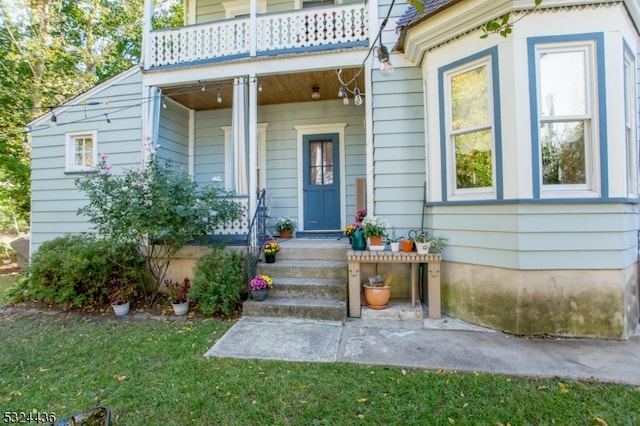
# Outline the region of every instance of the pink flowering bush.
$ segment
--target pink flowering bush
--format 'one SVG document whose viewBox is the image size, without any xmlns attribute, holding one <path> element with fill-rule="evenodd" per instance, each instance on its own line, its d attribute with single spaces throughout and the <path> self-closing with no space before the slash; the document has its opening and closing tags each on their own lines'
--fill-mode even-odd
<svg viewBox="0 0 640 426">
<path fill-rule="evenodd" d="M 143 168 L 138 170 L 126 170 L 119 174 L 114 174 L 107 155 L 102 154 L 96 168 L 96 173 L 88 173 L 76 181 L 76 186 L 88 196 L 88 204 L 78 210 L 78 214 L 86 216 L 97 234 L 104 238 L 135 245 L 144 259 L 148 270 L 153 279 L 148 289 L 148 303 L 154 303 L 171 260 L 180 248 L 187 242 L 203 238 L 209 233 L 213 233 L 217 226 L 239 218 L 243 212 L 243 207 L 231 199 L 231 193 L 212 185 L 200 187 L 183 171 L 172 167 L 171 162 L 157 159 L 155 149 L 149 142 L 145 149 L 147 158 Z"/>
</svg>

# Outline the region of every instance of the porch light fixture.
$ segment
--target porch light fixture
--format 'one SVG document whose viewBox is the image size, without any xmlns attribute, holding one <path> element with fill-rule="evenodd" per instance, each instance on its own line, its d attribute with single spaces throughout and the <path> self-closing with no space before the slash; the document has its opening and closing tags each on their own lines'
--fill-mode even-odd
<svg viewBox="0 0 640 426">
<path fill-rule="evenodd" d="M 223 99 L 222 101 L 222 97 L 219 87 L 217 90 L 217 103 L 222 103 Z"/>
<path fill-rule="evenodd" d="M 379 49 L 378 47 L 377 53 L 380 64 L 380 68 L 379 71 L 382 75 L 386 77 L 390 76 L 393 72 L 394 68 L 390 60 L 390 56 L 387 47 L 380 42 Z"/>
<path fill-rule="evenodd" d="M 53 112 L 53 108 L 51 108 L 51 112 L 50 127 L 56 127 L 57 125 L 57 115 L 56 117 L 54 110 Z"/>
<path fill-rule="evenodd" d="M 313 86 L 312 89 L 311 95 L 311 99 L 314 101 L 316 101 L 320 100 L 319 86 Z"/>
<path fill-rule="evenodd" d="M 354 91 L 355 96 L 354 97 L 354 104 L 357 106 L 361 106 L 363 102 L 363 100 L 361 94 L 360 89 L 356 87 Z"/>
</svg>

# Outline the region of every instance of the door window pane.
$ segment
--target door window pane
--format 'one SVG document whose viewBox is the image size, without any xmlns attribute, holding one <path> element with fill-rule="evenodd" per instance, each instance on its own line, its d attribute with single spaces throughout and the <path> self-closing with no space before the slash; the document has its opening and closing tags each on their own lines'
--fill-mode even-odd
<svg viewBox="0 0 640 426">
<path fill-rule="evenodd" d="M 333 184 L 333 142 L 330 140 L 316 140 L 309 143 L 309 168 L 309 183 L 312 185 L 329 185 Z"/>
</svg>

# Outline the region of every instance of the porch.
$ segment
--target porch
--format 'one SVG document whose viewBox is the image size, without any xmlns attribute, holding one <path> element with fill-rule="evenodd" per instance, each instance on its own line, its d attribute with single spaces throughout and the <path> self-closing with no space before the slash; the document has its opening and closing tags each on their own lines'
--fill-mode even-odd
<svg viewBox="0 0 640 426">
<path fill-rule="evenodd" d="M 235 15 L 233 18 L 189 25 L 182 27 L 145 32 L 144 43 L 144 68 L 148 70 L 163 67 L 173 67 L 183 65 L 199 65 L 216 61 L 305 52 L 368 45 L 369 29 L 367 8 L 365 3 L 357 3 L 326 6 L 269 13 L 257 13 L 259 7 L 251 8 L 246 4 L 242 10 L 227 11 L 226 15 Z M 199 17 L 191 17 L 195 21 Z"/>
</svg>

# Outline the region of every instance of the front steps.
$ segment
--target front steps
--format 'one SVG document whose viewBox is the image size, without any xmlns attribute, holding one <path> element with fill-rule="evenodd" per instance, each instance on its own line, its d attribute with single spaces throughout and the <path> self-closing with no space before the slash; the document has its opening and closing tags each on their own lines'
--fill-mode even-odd
<svg viewBox="0 0 640 426">
<path fill-rule="evenodd" d="M 260 301 L 247 300 L 242 307 L 244 316 L 283 317 L 306 319 L 345 321 L 347 313 L 347 267 L 346 254 L 350 247 L 347 239 L 317 239 L 295 238 L 288 240 L 278 240 L 281 247 L 274 264 L 267 264 L 262 259 L 258 265 L 257 273 L 267 275 L 273 279 L 274 286 L 266 300 Z"/>
</svg>

